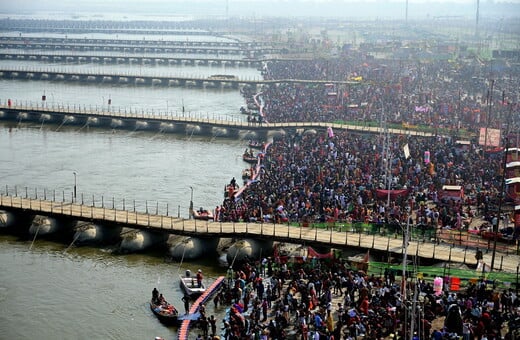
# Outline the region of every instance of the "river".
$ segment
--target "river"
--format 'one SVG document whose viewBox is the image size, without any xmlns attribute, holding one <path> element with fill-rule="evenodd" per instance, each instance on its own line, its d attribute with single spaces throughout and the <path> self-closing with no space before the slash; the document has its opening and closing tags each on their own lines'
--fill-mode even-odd
<svg viewBox="0 0 520 340">
<path fill-rule="evenodd" d="M 78 196 L 111 198 L 118 204 L 124 199 L 141 207 L 145 204 L 168 206 L 169 214 L 187 217 L 191 193 L 195 206 L 212 208 L 222 202 L 224 185 L 233 177 L 240 178 L 241 171 L 248 166 L 240 159 L 248 141 L 241 139 L 85 128 L 78 127 L 2 122 L 0 128 L 0 190 L 12 190 L 16 186 L 18 192 L 51 192 L 70 199 L 76 179 Z M 69 244 L 45 241 L 37 238 L 31 248 L 32 241 L 8 235 L 0 235 L 0 339 L 152 339 L 156 336 L 176 337 L 176 329 L 166 327 L 159 323 L 147 306 L 154 286 L 182 311 L 181 292 L 176 277 L 179 270 L 201 268 L 209 280 L 225 273 L 218 263 L 216 255 L 191 263 L 172 263 L 160 252 L 120 256 L 112 253 L 110 248 L 73 247 L 65 252 Z M 231 120 L 243 120 L 238 110 L 245 102 L 237 90 L 221 89 L 162 88 L 79 84 L 39 81 L 0 80 L 0 99 L 49 106 L 67 104 L 106 108 L 108 99 L 112 99 L 112 109 L 179 113 L 184 108 L 186 112 L 223 116 Z M 257 70 L 249 68 L 216 68 L 198 66 L 188 68 L 188 73 L 202 76 L 223 72 L 240 76 L 259 77 Z M 71 66 L 19 61 L 7 63 L 3 66 L 47 68 Z M 166 72 L 162 67 L 121 65 L 131 72 L 139 69 L 143 72 Z M 209 311 L 221 319 L 224 309 L 214 310 L 209 305 Z M 90 65 L 73 65 L 86 70 L 106 66 Z M 182 68 L 172 67 L 171 72 L 183 72 Z M 40 101 L 44 93 L 47 101 Z"/>
</svg>

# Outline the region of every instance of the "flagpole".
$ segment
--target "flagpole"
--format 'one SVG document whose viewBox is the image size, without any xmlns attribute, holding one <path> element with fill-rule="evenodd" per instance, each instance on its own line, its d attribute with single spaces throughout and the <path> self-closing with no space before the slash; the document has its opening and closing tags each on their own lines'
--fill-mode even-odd
<svg viewBox="0 0 520 340">
<path fill-rule="evenodd" d="M 499 193 L 498 214 L 497 223 L 495 229 L 493 229 L 493 248 L 492 255 L 490 272 L 493 271 L 496 254 L 497 240 L 497 236 L 499 228 L 501 216 L 503 197 L 505 193 L 506 183 L 507 156 L 508 153 L 509 143 L 507 135 L 504 140 L 505 144 L 505 147 L 503 161 L 502 178 L 501 185 L 501 189 Z"/>
</svg>

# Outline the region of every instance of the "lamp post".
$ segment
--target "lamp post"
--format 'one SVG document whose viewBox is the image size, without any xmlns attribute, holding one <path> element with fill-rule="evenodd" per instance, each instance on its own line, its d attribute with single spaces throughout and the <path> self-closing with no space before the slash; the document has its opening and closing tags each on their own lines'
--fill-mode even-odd
<svg viewBox="0 0 520 340">
<path fill-rule="evenodd" d="M 191 219 L 193 215 L 193 188 L 194 187 L 190 186 L 191 192 L 190 200 L 189 213 L 190 216 L 188 217 Z"/>
<path fill-rule="evenodd" d="M 74 178 L 74 183 L 73 194 L 73 198 L 74 202 L 76 202 L 77 192 L 77 173 L 75 172 L 73 172 Z"/>
</svg>

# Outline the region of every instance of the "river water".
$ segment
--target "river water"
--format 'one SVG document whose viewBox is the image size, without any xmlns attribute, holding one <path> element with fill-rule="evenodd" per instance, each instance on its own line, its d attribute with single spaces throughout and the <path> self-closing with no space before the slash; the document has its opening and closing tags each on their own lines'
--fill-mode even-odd
<svg viewBox="0 0 520 340">
<path fill-rule="evenodd" d="M 212 208 L 222 202 L 224 185 L 233 177 L 240 178 L 241 171 L 248 166 L 240 158 L 248 142 L 242 139 L 97 129 L 66 126 L 18 124 L 14 122 L 2 122 L 0 126 L 0 190 L 15 190 L 20 194 L 45 192 L 70 200 L 76 178 L 78 195 L 90 202 L 92 196 L 114 201 L 119 206 L 122 200 L 133 202 L 142 210 L 143 205 L 158 206 L 163 214 L 167 208 L 169 214 L 188 218 L 189 203 L 192 193 L 195 207 L 202 206 Z M 182 309 L 180 289 L 176 278 L 179 270 L 202 268 L 209 281 L 226 271 L 218 265 L 217 256 L 211 256 L 193 263 L 172 263 L 160 252 L 120 256 L 112 254 L 109 248 L 73 247 L 65 252 L 69 244 L 36 239 L 34 243 L 8 235 L 0 235 L 0 339 L 152 339 L 156 336 L 175 338 L 178 330 L 161 325 L 150 311 L 148 305 L 152 288 L 157 287 L 167 299 Z M 231 120 L 243 119 L 238 110 L 245 102 L 236 89 L 202 89 L 93 85 L 38 81 L 0 80 L 0 99 L 49 106 L 67 104 L 106 108 L 108 99 L 112 99 L 112 110 L 118 108 L 145 111 L 180 112 L 184 105 L 185 111 L 225 117 Z M 202 76 L 219 73 L 259 77 L 257 70 L 249 68 L 216 68 L 199 66 L 188 69 L 188 73 Z M 50 64 L 23 61 L 6 63 L 2 66 L 45 68 L 58 66 Z M 126 65 L 127 72 L 167 72 L 159 67 Z M 225 310 L 213 310 L 210 305 L 209 312 L 221 318 Z M 104 67 L 99 65 L 73 65 L 81 69 Z M 168 72 L 184 72 L 172 66 Z M 44 92 L 47 98 L 45 102 L 40 101 Z"/>
</svg>

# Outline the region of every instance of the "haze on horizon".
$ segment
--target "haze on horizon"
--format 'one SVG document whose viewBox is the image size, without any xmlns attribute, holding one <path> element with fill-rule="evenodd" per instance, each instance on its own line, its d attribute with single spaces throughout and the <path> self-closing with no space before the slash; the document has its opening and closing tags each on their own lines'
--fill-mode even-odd
<svg viewBox="0 0 520 340">
<path fill-rule="evenodd" d="M 142 0 L 89 0 L 85 1 L 69 0 L 18 0 L 0 3 L 0 13 L 3 17 L 21 15 L 30 17 L 39 13 L 59 13 L 80 19 L 100 19 L 121 18 L 121 13 L 133 17 L 158 15 L 165 18 L 186 16 L 197 17 L 257 17 L 329 17 L 359 19 L 404 19 L 405 13 L 406 0 L 261 0 Z M 475 18 L 477 0 L 408 0 L 408 18 L 412 20 L 443 16 L 456 17 L 471 19 Z M 520 16 L 520 0 L 480 0 L 480 18 L 508 18 Z"/>
</svg>

